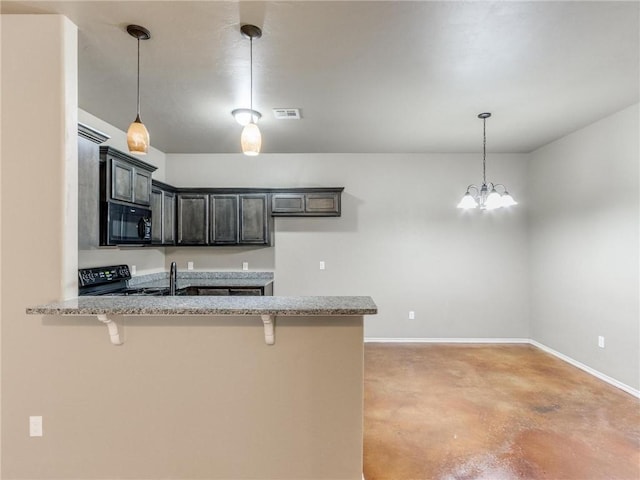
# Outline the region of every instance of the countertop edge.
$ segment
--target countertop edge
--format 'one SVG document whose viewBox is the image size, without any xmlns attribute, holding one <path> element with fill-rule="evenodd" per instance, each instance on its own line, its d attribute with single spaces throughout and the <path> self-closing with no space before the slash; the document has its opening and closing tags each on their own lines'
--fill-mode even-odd
<svg viewBox="0 0 640 480">
<path fill-rule="evenodd" d="M 156 316 L 186 315 L 197 316 L 201 315 L 220 316 L 350 316 L 373 315 L 378 314 L 378 309 L 371 296 L 341 297 L 336 296 L 314 297 L 181 297 L 83 297 L 26 308 L 26 313 L 30 315 L 52 315 L 75 316 L 107 315 Z"/>
</svg>

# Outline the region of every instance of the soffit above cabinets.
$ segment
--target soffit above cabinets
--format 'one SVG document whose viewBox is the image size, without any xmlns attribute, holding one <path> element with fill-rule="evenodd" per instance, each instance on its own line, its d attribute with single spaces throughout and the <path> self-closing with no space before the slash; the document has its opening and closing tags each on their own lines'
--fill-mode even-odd
<svg viewBox="0 0 640 480">
<path fill-rule="evenodd" d="M 639 101 L 639 2 L 502 2 L 368 1 L 152 2 L 13 2 L 2 1 L 2 13 L 62 13 L 79 26 L 79 107 L 125 131 L 135 115 L 136 49 L 125 29 L 131 22 L 147 26 L 154 35 L 141 46 L 141 111 L 153 145 L 166 153 L 239 153 L 240 128 L 229 112 L 249 105 L 249 44 L 238 31 L 241 23 L 260 25 L 264 36 L 254 44 L 254 107 L 262 113 L 263 153 L 352 153 L 479 152 L 477 112 L 493 111 L 489 152 L 527 152 Z M 294 106 L 303 112 L 302 119 L 291 123 L 275 120 L 274 109 Z"/>
</svg>

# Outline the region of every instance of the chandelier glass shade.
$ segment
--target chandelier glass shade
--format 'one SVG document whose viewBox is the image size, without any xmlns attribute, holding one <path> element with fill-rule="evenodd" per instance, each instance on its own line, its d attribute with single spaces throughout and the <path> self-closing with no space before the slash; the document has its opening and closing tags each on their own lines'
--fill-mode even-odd
<svg viewBox="0 0 640 480">
<path fill-rule="evenodd" d="M 456 207 L 463 210 L 478 208 L 485 210 L 493 210 L 518 204 L 509 193 L 504 185 L 488 182 L 486 180 L 486 119 L 490 117 L 492 113 L 482 113 L 477 116 L 483 120 L 483 180 L 480 186 L 473 184 L 468 186 L 464 195 Z"/>
<path fill-rule="evenodd" d="M 150 138 L 149 133 L 145 126 L 140 119 L 140 40 L 146 40 L 150 38 L 150 32 L 146 28 L 136 25 L 127 25 L 127 32 L 138 40 L 137 59 L 137 112 L 136 119 L 130 125 L 127 132 L 127 143 L 130 152 L 139 155 L 146 155 L 150 143 Z"/>
</svg>

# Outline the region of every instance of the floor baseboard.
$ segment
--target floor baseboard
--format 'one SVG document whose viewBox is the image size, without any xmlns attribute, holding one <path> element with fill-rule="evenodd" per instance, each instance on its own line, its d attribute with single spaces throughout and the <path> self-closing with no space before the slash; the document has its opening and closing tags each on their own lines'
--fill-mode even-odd
<svg viewBox="0 0 640 480">
<path fill-rule="evenodd" d="M 551 348 L 541 343 L 534 340 L 530 340 L 529 343 L 534 346 L 568 363 L 612 385 L 640 399 L 640 391 L 613 378 L 578 361 Z"/>
<path fill-rule="evenodd" d="M 364 337 L 364 343 L 453 343 L 476 344 L 525 344 L 530 343 L 530 340 L 526 338 L 392 338 Z"/>
<path fill-rule="evenodd" d="M 584 371 L 609 384 L 624 391 L 637 398 L 640 398 L 640 391 L 582 363 L 547 346 L 534 340 L 526 338 L 396 338 L 364 337 L 364 343 L 446 343 L 469 344 L 530 344 Z"/>
</svg>

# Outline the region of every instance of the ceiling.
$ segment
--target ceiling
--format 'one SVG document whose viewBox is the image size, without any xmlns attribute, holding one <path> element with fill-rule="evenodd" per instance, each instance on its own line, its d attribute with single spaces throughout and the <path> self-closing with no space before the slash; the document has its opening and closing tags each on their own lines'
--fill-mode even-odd
<svg viewBox="0 0 640 480">
<path fill-rule="evenodd" d="M 263 113 L 260 123 L 264 153 L 373 153 L 476 152 L 482 149 L 482 124 L 476 114 L 486 111 L 494 113 L 487 123 L 487 150 L 491 152 L 528 152 L 640 100 L 639 35 L 640 2 L 446 1 L 159 1 L 14 2 L 3 0 L 2 13 L 63 13 L 79 26 L 79 107 L 126 131 L 136 111 L 136 40 L 125 32 L 126 24 L 139 24 L 151 30 L 151 40 L 141 42 L 141 116 L 150 133 L 152 145 L 167 153 L 238 153 L 241 128 L 230 115 L 232 109 L 249 106 L 249 41 L 240 34 L 240 24 L 251 23 L 263 28 L 263 38 L 254 41 L 254 108 Z M 302 120 L 275 120 L 272 108 L 301 108 Z"/>
</svg>

